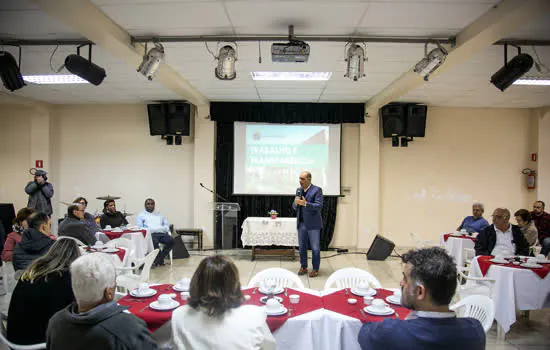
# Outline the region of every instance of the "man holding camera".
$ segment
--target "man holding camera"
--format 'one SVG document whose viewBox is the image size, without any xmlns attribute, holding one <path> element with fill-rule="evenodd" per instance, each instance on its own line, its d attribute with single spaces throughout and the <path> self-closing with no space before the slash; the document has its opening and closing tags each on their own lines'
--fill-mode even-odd
<svg viewBox="0 0 550 350">
<path fill-rule="evenodd" d="M 28 203 L 27 207 L 33 209 L 37 212 L 42 212 L 50 216 L 51 216 L 53 212 L 51 203 L 51 199 L 54 193 L 53 185 L 47 181 L 47 172 L 39 169 L 34 174 L 34 181 L 29 182 L 25 187 L 25 191 L 29 196 Z"/>
</svg>

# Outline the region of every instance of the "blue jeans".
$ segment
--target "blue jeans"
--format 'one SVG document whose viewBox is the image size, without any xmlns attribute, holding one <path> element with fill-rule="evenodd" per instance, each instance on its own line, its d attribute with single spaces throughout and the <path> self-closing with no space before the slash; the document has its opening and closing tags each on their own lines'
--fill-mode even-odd
<svg viewBox="0 0 550 350">
<path fill-rule="evenodd" d="M 544 239 L 541 245 L 542 245 L 542 248 L 540 254 L 547 256 L 550 251 L 550 237 L 548 237 Z"/>
<path fill-rule="evenodd" d="M 299 248 L 300 260 L 301 268 L 307 268 L 308 266 L 307 255 L 308 241 L 312 250 L 312 260 L 313 270 L 319 270 L 320 260 L 320 229 L 311 230 L 307 230 L 303 221 L 298 223 Z"/>
</svg>

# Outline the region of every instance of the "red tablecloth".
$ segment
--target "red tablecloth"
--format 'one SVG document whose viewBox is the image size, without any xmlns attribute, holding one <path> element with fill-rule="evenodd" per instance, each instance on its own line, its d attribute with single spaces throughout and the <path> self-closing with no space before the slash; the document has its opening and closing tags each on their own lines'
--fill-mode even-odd
<svg viewBox="0 0 550 350">
<path fill-rule="evenodd" d="M 146 237 L 146 230 L 135 230 L 137 231 L 129 230 L 125 230 L 121 232 L 117 232 L 109 231 L 102 230 L 101 232 L 103 232 L 110 240 L 114 239 L 119 238 L 124 234 L 136 232 L 142 232 L 143 236 Z"/>
<path fill-rule="evenodd" d="M 503 264 L 498 264 L 488 261 L 494 258 L 493 256 L 481 256 L 477 259 L 482 274 L 485 276 L 487 272 L 492 265 L 502 266 L 506 267 L 530 270 L 537 274 L 540 278 L 544 279 L 550 271 L 550 264 L 540 264 L 544 267 L 540 268 L 527 268 L 517 265 L 511 263 Z"/>
<path fill-rule="evenodd" d="M 153 332 L 159 328 L 167 322 L 171 320 L 173 310 L 161 311 L 154 310 L 149 307 L 147 307 L 151 302 L 156 301 L 161 294 L 168 294 L 175 293 L 178 295 L 173 299 L 180 303 L 180 307 L 188 302 L 181 300 L 181 294 L 173 290 L 172 285 L 166 284 L 153 286 L 150 287 L 160 292 L 151 297 L 147 298 L 135 298 L 129 295 L 129 294 L 119 300 L 118 303 L 124 306 L 131 306 L 128 311 L 145 321 L 150 332 Z"/>
<path fill-rule="evenodd" d="M 123 262 L 125 257 L 126 251 L 127 250 L 123 249 L 117 247 L 117 252 L 111 253 L 105 253 L 108 254 L 115 254 L 119 257 L 121 262 Z"/>
<path fill-rule="evenodd" d="M 451 236 L 451 233 L 448 233 L 443 235 L 444 242 L 446 242 L 450 236 L 451 237 L 462 239 L 469 239 L 473 241 L 474 243 L 476 240 L 476 238 L 468 235 L 464 236 L 464 235 L 460 237 L 458 236 Z"/>
<path fill-rule="evenodd" d="M 326 295 L 322 297 L 323 304 L 325 309 L 359 319 L 362 323 L 371 322 L 380 322 L 389 317 L 397 317 L 404 320 L 411 310 L 408 309 L 399 305 L 395 305 L 387 302 L 385 298 L 393 294 L 393 291 L 382 289 L 377 289 L 377 294 L 373 297 L 376 299 L 382 299 L 392 307 L 397 312 L 398 316 L 395 313 L 388 316 L 377 316 L 371 315 L 365 312 L 366 318 L 361 314 L 360 309 L 363 309 L 366 305 L 364 304 L 363 297 L 357 296 L 351 293 L 349 289 L 348 290 L 349 296 L 342 290 Z M 347 302 L 348 298 L 353 298 L 357 299 L 357 303 L 353 305 Z"/>
<path fill-rule="evenodd" d="M 287 309 L 292 307 L 291 316 L 289 317 L 288 313 L 278 316 L 267 316 L 267 322 L 269 329 L 273 332 L 283 325 L 289 318 L 297 316 L 319 309 L 323 308 L 322 298 L 306 293 L 305 293 L 289 288 L 286 297 L 283 293 L 276 295 L 283 299 L 282 303 Z M 256 294 L 252 294 L 254 288 L 242 290 L 244 295 L 250 295 L 251 299 L 244 304 L 248 304 L 261 306 L 265 305 L 259 299 L 265 295 L 256 290 Z M 300 300 L 298 304 L 291 304 L 288 297 L 293 294 L 300 295 Z"/>
</svg>

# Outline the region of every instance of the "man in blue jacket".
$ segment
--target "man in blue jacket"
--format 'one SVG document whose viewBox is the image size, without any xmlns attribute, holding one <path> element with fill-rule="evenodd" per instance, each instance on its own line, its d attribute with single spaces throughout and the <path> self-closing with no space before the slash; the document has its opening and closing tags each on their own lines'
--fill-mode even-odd
<svg viewBox="0 0 550 350">
<path fill-rule="evenodd" d="M 309 241 L 312 252 L 312 265 L 313 269 L 309 276 L 314 277 L 318 276 L 320 261 L 320 231 L 323 225 L 321 211 L 324 199 L 321 188 L 311 184 L 311 173 L 307 171 L 300 173 L 299 180 L 300 186 L 296 191 L 296 196 L 292 206 L 296 211 L 299 246 L 300 261 L 301 267 L 297 275 L 305 275 L 308 271 L 307 249 Z"/>
<path fill-rule="evenodd" d="M 358 341 L 362 350 L 375 349 L 412 350 L 410 349 L 437 350 L 443 349 L 450 350 L 485 350 L 486 337 L 483 327 L 478 320 L 471 318 L 457 318 L 454 312 L 450 311 L 449 304 L 455 292 L 457 281 L 457 270 L 453 259 L 442 249 L 437 247 L 410 251 L 402 257 L 403 278 L 400 284 L 402 290 L 401 305 L 413 310 L 405 321 L 394 318 L 387 318 L 380 322 L 365 323 L 359 332 Z"/>
</svg>

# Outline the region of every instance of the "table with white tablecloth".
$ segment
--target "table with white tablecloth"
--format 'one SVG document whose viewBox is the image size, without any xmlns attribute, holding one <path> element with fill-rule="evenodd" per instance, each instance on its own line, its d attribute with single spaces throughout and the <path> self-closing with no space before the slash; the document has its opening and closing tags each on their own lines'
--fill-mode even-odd
<svg viewBox="0 0 550 350">
<path fill-rule="evenodd" d="M 550 307 L 550 305 L 544 305 L 550 293 L 550 273 L 542 278 L 530 269 L 523 269 L 496 265 L 492 265 L 484 276 L 481 271 L 478 261 L 479 256 L 472 260 L 468 276 L 475 277 L 485 277 L 496 280 L 492 288 L 492 299 L 495 305 L 495 319 L 505 332 L 508 332 L 511 326 L 516 320 L 516 310 L 535 310 Z"/>
<path fill-rule="evenodd" d="M 242 224 L 242 232 L 241 239 L 243 246 L 252 246 L 252 260 L 257 255 L 262 253 L 255 247 L 262 246 L 268 246 L 273 245 L 280 246 L 297 247 L 299 244 L 296 218 L 279 218 L 273 219 L 269 217 L 247 217 Z M 294 248 L 290 249 L 280 250 L 280 254 L 274 253 L 278 255 L 288 256 L 294 258 Z M 264 255 L 274 255 L 273 251 L 264 251 Z"/>
<path fill-rule="evenodd" d="M 131 240 L 134 247 L 130 253 L 129 258 L 135 260 L 139 260 L 144 259 L 147 254 L 154 250 L 154 247 L 151 234 L 149 230 L 146 230 L 145 236 L 141 231 L 137 231 L 133 232 L 123 233 L 120 238 L 125 238 Z M 103 242 L 108 242 L 109 238 L 105 234 L 104 232 L 97 232 L 95 236 L 99 240 Z"/>
<path fill-rule="evenodd" d="M 465 237 L 457 237 L 450 235 L 446 234 L 442 234 L 440 238 L 440 245 L 444 246 L 449 255 L 453 257 L 455 261 L 457 266 L 461 267 L 464 266 L 464 262 L 463 253 L 464 248 L 474 249 L 475 245 L 475 242 L 467 236 Z M 447 235 L 447 241 L 444 240 Z"/>
</svg>

